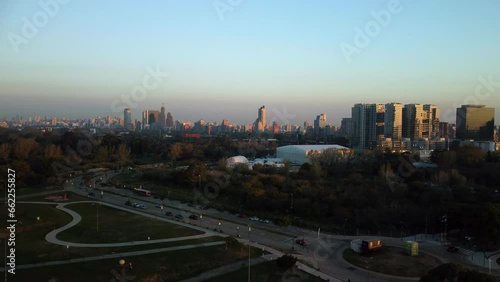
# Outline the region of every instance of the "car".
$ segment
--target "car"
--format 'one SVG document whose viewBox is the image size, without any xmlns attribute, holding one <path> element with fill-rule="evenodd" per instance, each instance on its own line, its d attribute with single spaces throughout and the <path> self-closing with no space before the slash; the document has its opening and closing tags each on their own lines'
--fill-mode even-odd
<svg viewBox="0 0 500 282">
<path fill-rule="evenodd" d="M 249 217 L 245 214 L 241 214 L 241 212 L 238 216 L 238 217 L 243 218 L 247 218 Z"/>
<path fill-rule="evenodd" d="M 269 223 L 271 222 L 269 220 L 263 219 L 258 220 L 262 223 L 270 224 Z"/>
<path fill-rule="evenodd" d="M 147 209 L 147 207 L 143 204 L 138 204 L 137 207 L 141 209 Z"/>
<path fill-rule="evenodd" d="M 163 208 L 163 205 L 161 204 L 156 204 L 155 207 L 157 208 L 161 208 L 159 209 Z"/>
<path fill-rule="evenodd" d="M 190 219 L 197 220 L 199 217 L 197 215 L 193 214 L 192 213 L 189 217 Z"/>
<path fill-rule="evenodd" d="M 175 214 L 175 218 L 179 219 L 183 219 L 183 216 L 181 214 L 177 214 L 176 216 Z"/>
<path fill-rule="evenodd" d="M 169 211 L 168 211 L 164 214 L 167 216 L 173 216 L 173 213 Z"/>
<path fill-rule="evenodd" d="M 259 218 L 254 216 L 255 217 L 250 217 L 249 220 L 254 221 L 259 221 Z"/>
<path fill-rule="evenodd" d="M 303 239 L 298 239 L 294 242 L 297 244 L 305 247 L 306 245 L 307 247 L 307 244 L 305 240 Z"/>
<path fill-rule="evenodd" d="M 455 246 L 449 246 L 447 249 L 447 251 L 453 253 L 458 252 L 458 248 Z"/>
</svg>

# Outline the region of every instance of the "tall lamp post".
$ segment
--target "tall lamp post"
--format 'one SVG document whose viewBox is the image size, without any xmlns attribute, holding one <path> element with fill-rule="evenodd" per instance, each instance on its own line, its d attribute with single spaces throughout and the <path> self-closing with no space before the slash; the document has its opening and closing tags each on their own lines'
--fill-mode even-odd
<svg viewBox="0 0 500 282">
<path fill-rule="evenodd" d="M 98 233 L 98 226 L 99 228 L 98 221 L 98 214 L 99 216 L 98 210 L 99 204 L 96 204 L 96 212 L 97 210 L 96 215 L 96 229 Z"/>
<path fill-rule="evenodd" d="M 344 240 L 346 237 L 346 225 L 347 219 L 345 219 L 344 222 L 344 227 L 343 225 L 344 229 L 343 227 L 344 231 Z"/>
<path fill-rule="evenodd" d="M 445 226 L 444 227 L 444 237 L 443 239 L 446 243 L 447 233 L 447 215 L 445 215 L 441 217 L 441 222 L 443 222 Z"/>
<path fill-rule="evenodd" d="M 250 273 L 250 235 L 251 227 L 252 226 L 248 225 L 248 282 L 250 282 L 251 278 Z"/>
</svg>

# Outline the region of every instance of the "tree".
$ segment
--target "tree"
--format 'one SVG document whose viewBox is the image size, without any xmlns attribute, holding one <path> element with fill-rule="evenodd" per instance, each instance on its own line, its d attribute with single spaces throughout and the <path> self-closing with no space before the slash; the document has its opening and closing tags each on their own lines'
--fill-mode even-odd
<svg viewBox="0 0 500 282">
<path fill-rule="evenodd" d="M 180 143 L 175 143 L 171 145 L 169 151 L 169 155 L 170 159 L 174 162 L 178 160 L 182 154 L 183 152 L 182 144 Z"/>
<path fill-rule="evenodd" d="M 18 159 L 27 159 L 31 152 L 36 148 L 38 144 L 37 143 L 34 139 L 28 138 L 20 138 L 15 141 L 13 145 L 13 149 L 14 157 Z"/>
<path fill-rule="evenodd" d="M 278 267 L 283 270 L 287 270 L 291 268 L 296 264 L 297 260 L 297 258 L 291 255 L 287 255 L 285 254 L 276 260 L 276 262 Z"/>
<path fill-rule="evenodd" d="M 467 282 L 471 281 L 478 282 L 499 282 L 500 278 L 498 277 L 482 273 L 475 270 L 466 269 L 460 265 L 452 263 L 447 263 L 430 270 L 427 274 L 420 278 L 420 282 L 446 282 L 450 281 L 463 282 Z"/>
</svg>

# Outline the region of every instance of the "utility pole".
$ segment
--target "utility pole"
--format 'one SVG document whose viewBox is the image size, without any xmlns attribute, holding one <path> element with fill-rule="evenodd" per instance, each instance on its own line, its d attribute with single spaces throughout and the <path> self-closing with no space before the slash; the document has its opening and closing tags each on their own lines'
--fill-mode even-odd
<svg viewBox="0 0 500 282">
<path fill-rule="evenodd" d="M 250 282 L 251 278 L 250 273 L 250 235 L 251 227 L 252 226 L 248 225 L 248 282 Z"/>
<path fill-rule="evenodd" d="M 447 215 L 445 215 L 441 217 L 441 223 L 442 221 L 445 225 L 444 230 L 444 237 L 443 239 L 446 243 L 447 237 Z"/>
<path fill-rule="evenodd" d="M 96 203 L 96 207 L 97 211 L 96 216 L 96 221 L 97 233 L 98 231 L 98 226 L 99 228 L 98 221 L 98 214 L 99 216 L 98 210 L 99 204 Z"/>
</svg>

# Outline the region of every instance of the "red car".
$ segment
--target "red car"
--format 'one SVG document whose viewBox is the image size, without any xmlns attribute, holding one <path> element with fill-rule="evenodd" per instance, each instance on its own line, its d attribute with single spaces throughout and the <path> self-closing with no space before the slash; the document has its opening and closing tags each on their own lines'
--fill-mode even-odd
<svg viewBox="0 0 500 282">
<path fill-rule="evenodd" d="M 296 244 L 303 246 L 307 246 L 307 244 L 305 240 L 303 239 L 298 239 L 294 242 L 296 242 Z"/>
<path fill-rule="evenodd" d="M 248 216 L 244 214 L 239 214 L 238 217 L 243 218 L 247 218 Z"/>
</svg>

